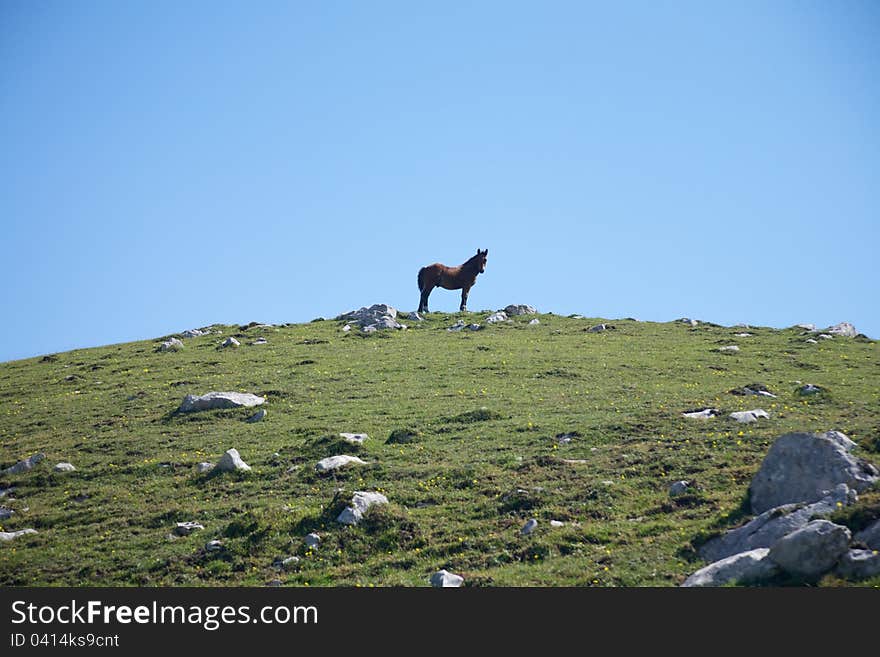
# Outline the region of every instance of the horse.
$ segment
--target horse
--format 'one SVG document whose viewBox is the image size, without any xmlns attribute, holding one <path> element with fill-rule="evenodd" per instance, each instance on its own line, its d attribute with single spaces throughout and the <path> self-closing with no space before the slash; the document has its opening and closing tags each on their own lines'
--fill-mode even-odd
<svg viewBox="0 0 880 657">
<path fill-rule="evenodd" d="M 484 250 L 477 249 L 477 253 L 460 266 L 454 267 L 448 267 L 440 263 L 436 263 L 423 267 L 419 270 L 417 279 L 420 292 L 420 300 L 418 312 L 428 312 L 428 298 L 435 286 L 450 290 L 462 289 L 460 311 L 465 313 L 469 291 L 476 281 L 477 276 L 485 271 L 488 249 Z"/>
</svg>

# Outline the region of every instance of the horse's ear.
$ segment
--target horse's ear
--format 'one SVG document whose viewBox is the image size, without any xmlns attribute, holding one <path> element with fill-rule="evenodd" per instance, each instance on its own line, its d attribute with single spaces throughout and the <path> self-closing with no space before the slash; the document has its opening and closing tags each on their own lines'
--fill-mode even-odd
<svg viewBox="0 0 880 657">
<path fill-rule="evenodd" d="M 477 251 L 477 255 L 480 255 L 481 253 L 481 251 L 478 247 Z"/>
</svg>

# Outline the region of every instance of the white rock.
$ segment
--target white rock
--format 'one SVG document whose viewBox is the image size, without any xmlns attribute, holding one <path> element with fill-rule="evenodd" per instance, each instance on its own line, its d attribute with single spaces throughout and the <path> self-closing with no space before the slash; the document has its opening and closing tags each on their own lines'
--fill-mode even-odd
<svg viewBox="0 0 880 657">
<path fill-rule="evenodd" d="M 19 474 L 26 472 L 32 469 L 45 458 L 45 454 L 41 453 L 37 453 L 21 461 L 20 461 L 0 472 L 0 476 L 5 476 Z"/>
<path fill-rule="evenodd" d="M 810 580 L 815 580 L 832 568 L 848 549 L 851 536 L 849 528 L 821 519 L 812 521 L 777 541 L 770 549 L 768 557 L 787 573 Z"/>
<path fill-rule="evenodd" d="M 0 542 L 10 541 L 21 536 L 33 534 L 37 534 L 37 531 L 31 528 L 24 529 L 10 532 L 0 531 Z"/>
<path fill-rule="evenodd" d="M 304 541 L 307 546 L 312 549 L 317 549 L 321 541 L 320 536 L 316 533 L 309 533 L 304 537 Z"/>
<path fill-rule="evenodd" d="M 7 520 L 15 513 L 14 510 L 4 507 L 0 507 L 0 521 Z"/>
<path fill-rule="evenodd" d="M 183 343 L 178 339 L 173 337 L 168 340 L 161 343 L 157 351 L 163 352 L 172 351 L 176 351 L 183 348 Z"/>
<path fill-rule="evenodd" d="M 808 331 L 815 331 L 816 329 L 815 325 L 811 323 L 806 323 L 808 324 L 800 324 L 796 325 L 796 328 L 799 328 Z"/>
<path fill-rule="evenodd" d="M 72 472 L 77 469 L 71 464 L 67 462 L 60 462 L 54 466 L 53 471 L 58 472 Z"/>
<path fill-rule="evenodd" d="M 485 320 L 487 324 L 491 324 L 504 322 L 508 321 L 508 315 L 503 311 L 499 311 L 492 314 Z"/>
<path fill-rule="evenodd" d="M 356 323 L 367 333 L 371 333 L 377 330 L 392 329 L 405 329 L 406 327 L 396 321 L 397 313 L 396 309 L 386 304 L 374 304 L 373 306 L 367 307 L 363 307 L 356 311 L 352 311 L 339 316 L 336 319 L 340 321 L 346 321 Z"/>
<path fill-rule="evenodd" d="M 181 335 L 185 338 L 191 338 L 204 336 L 210 334 L 211 332 L 207 330 L 194 329 L 190 329 L 185 331 Z"/>
<path fill-rule="evenodd" d="M 215 471 L 220 472 L 249 471 L 251 467 L 241 459 L 239 452 L 234 448 L 233 448 L 226 451 L 220 459 L 214 469 Z"/>
<path fill-rule="evenodd" d="M 357 457 L 348 455 L 335 455 L 337 456 L 328 457 L 321 460 L 316 464 L 315 468 L 317 472 L 329 472 L 348 465 L 366 465 L 366 462 Z"/>
<path fill-rule="evenodd" d="M 764 547 L 752 550 L 736 554 L 715 562 L 699 570 L 686 579 L 682 587 L 711 587 L 734 583 L 743 584 L 756 583 L 771 578 L 779 572 L 778 566 L 768 558 L 770 550 Z"/>
<path fill-rule="evenodd" d="M 684 480 L 680 480 L 673 483 L 670 487 L 668 491 L 670 497 L 675 497 L 683 495 L 688 492 L 689 488 L 689 482 Z"/>
<path fill-rule="evenodd" d="M 477 331 L 481 329 L 483 327 L 479 324 L 475 323 L 467 326 L 468 329 L 472 331 Z"/>
<path fill-rule="evenodd" d="M 834 337 L 828 334 L 821 334 L 817 336 L 820 339 L 832 340 L 833 338 Z"/>
<path fill-rule="evenodd" d="M 260 409 L 253 415 L 247 418 L 245 422 L 251 423 L 255 423 L 261 421 L 265 418 L 267 412 L 266 409 Z"/>
<path fill-rule="evenodd" d="M 858 446 L 857 444 L 840 431 L 832 430 L 824 433 L 823 436 L 835 442 L 847 451 L 850 451 Z"/>
<path fill-rule="evenodd" d="M 693 327 L 697 326 L 699 323 L 699 321 L 694 319 L 686 318 L 681 318 L 678 322 L 686 324 Z"/>
<path fill-rule="evenodd" d="M 230 336 L 223 341 L 220 346 L 223 348 L 232 347 L 236 347 L 240 346 L 240 342 L 235 338 Z"/>
<path fill-rule="evenodd" d="M 739 346 L 735 345 L 729 345 L 718 348 L 718 352 L 732 353 L 740 351 Z"/>
<path fill-rule="evenodd" d="M 533 307 L 523 304 L 512 304 L 505 307 L 503 311 L 506 315 L 513 316 L 520 315 L 537 314 L 537 310 Z"/>
<path fill-rule="evenodd" d="M 715 416 L 719 414 L 720 410 L 713 408 L 708 408 L 704 409 L 681 413 L 685 417 L 695 419 L 707 419 Z"/>
<path fill-rule="evenodd" d="M 179 536 L 186 536 L 196 531 L 205 529 L 203 525 L 194 521 L 187 521 L 185 522 L 177 522 L 173 533 Z"/>
<path fill-rule="evenodd" d="M 207 410 L 257 406 L 266 402 L 265 398 L 249 393 L 227 392 L 210 392 L 200 396 L 189 395 L 185 397 L 178 410 L 180 413 L 203 411 Z"/>
<path fill-rule="evenodd" d="M 740 423 L 752 423 L 757 422 L 759 418 L 768 418 L 770 417 L 768 413 L 762 409 L 753 409 L 753 410 L 733 412 L 728 416 Z"/>
<path fill-rule="evenodd" d="M 208 542 L 205 546 L 206 551 L 210 552 L 214 552 L 219 551 L 223 548 L 222 541 L 214 539 Z"/>
<path fill-rule="evenodd" d="M 349 332 L 351 329 L 351 325 L 347 324 L 341 329 L 344 332 Z"/>
<path fill-rule="evenodd" d="M 536 318 L 534 318 L 527 323 L 530 325 L 538 325 L 540 324 L 540 320 Z"/>
<path fill-rule="evenodd" d="M 566 524 L 564 522 L 556 520 L 551 520 L 549 524 L 551 525 L 549 526 L 556 528 L 562 527 Z"/>
<path fill-rule="evenodd" d="M 362 444 L 368 437 L 368 435 L 363 433 L 346 433 L 344 432 L 339 434 L 339 436 L 349 443 L 354 444 Z"/>
<path fill-rule="evenodd" d="M 597 325 L 593 326 L 588 329 L 588 332 L 601 332 L 606 330 L 609 328 L 607 324 L 602 323 Z"/>
<path fill-rule="evenodd" d="M 746 332 L 742 332 L 744 333 L 738 333 L 734 334 L 735 337 L 744 338 L 749 337 L 753 337 L 753 334 Z"/>
<path fill-rule="evenodd" d="M 203 474 L 211 471 L 215 466 L 215 464 L 208 462 L 201 462 L 196 465 L 196 469 L 199 474 Z"/>
<path fill-rule="evenodd" d="M 458 320 L 451 326 L 447 328 L 447 331 L 453 332 L 457 332 L 462 330 L 465 326 L 465 322 L 462 320 Z"/>
<path fill-rule="evenodd" d="M 856 337 L 858 334 L 854 326 L 847 322 L 842 322 L 827 329 L 827 332 L 833 335 L 848 337 Z"/>
<path fill-rule="evenodd" d="M 379 492 L 355 491 L 352 499 L 351 506 L 346 507 L 337 517 L 336 521 L 342 524 L 355 525 L 359 523 L 368 509 L 376 505 L 381 505 L 388 504 L 388 499 Z"/>
<path fill-rule="evenodd" d="M 417 312 L 414 311 L 407 314 L 407 318 L 413 321 L 415 321 L 419 322 L 424 321 L 424 318 Z"/>
<path fill-rule="evenodd" d="M 463 577 L 449 572 L 444 569 L 442 569 L 432 575 L 430 579 L 430 584 L 434 587 L 442 588 L 445 587 L 460 587 L 464 581 Z"/>
<path fill-rule="evenodd" d="M 258 338 L 254 341 L 251 344 L 255 346 L 258 345 L 263 345 L 268 343 L 267 339 L 262 337 Z"/>
<path fill-rule="evenodd" d="M 810 338 L 804 341 L 807 343 L 814 344 L 818 344 L 817 340 Z"/>
<path fill-rule="evenodd" d="M 537 528 L 538 524 L 538 520 L 534 518 L 527 521 L 520 531 L 521 535 L 527 535 L 533 532 Z"/>
<path fill-rule="evenodd" d="M 292 568 L 299 563 L 300 559 L 298 556 L 290 556 L 285 558 L 280 561 L 280 566 L 284 569 Z"/>
<path fill-rule="evenodd" d="M 798 393 L 805 396 L 806 395 L 817 394 L 823 390 L 821 387 L 810 384 L 806 384 L 798 389 Z"/>
</svg>

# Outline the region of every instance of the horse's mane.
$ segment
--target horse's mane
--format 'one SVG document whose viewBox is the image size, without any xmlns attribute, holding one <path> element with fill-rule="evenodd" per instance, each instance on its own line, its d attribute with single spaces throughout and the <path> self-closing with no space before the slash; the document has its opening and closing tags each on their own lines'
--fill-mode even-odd
<svg viewBox="0 0 880 657">
<path fill-rule="evenodd" d="M 463 269 L 467 267 L 471 266 L 477 263 L 478 259 L 480 259 L 482 254 L 478 253 L 476 255 L 472 256 L 464 263 L 460 267 Z"/>
</svg>

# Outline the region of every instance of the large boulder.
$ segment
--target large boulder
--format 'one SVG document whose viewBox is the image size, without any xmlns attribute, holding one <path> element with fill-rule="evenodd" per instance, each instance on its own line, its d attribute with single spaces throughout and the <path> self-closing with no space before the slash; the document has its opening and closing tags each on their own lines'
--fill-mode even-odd
<svg viewBox="0 0 880 657">
<path fill-rule="evenodd" d="M 826 329 L 826 332 L 833 335 L 848 337 L 856 337 L 858 334 L 855 328 L 851 323 L 846 322 L 842 322 Z"/>
<path fill-rule="evenodd" d="M 730 583 L 746 584 L 755 583 L 772 578 L 779 572 L 778 566 L 768 558 L 769 548 L 760 548 L 736 554 L 715 562 L 699 570 L 686 579 L 682 587 L 699 587 L 720 586 Z"/>
<path fill-rule="evenodd" d="M 512 304 L 505 307 L 503 310 L 508 316 L 522 315 L 537 314 L 537 310 L 533 307 L 523 304 Z"/>
<path fill-rule="evenodd" d="M 210 392 L 200 396 L 190 395 L 186 396 L 177 411 L 182 413 L 203 411 L 217 409 L 225 409 L 241 407 L 252 407 L 265 403 L 265 398 L 250 393 L 228 392 Z"/>
<path fill-rule="evenodd" d="M 398 312 L 396 309 L 386 304 L 375 304 L 369 307 L 363 307 L 357 310 L 340 315 L 335 319 L 357 324 L 366 332 L 372 332 L 377 330 L 390 329 L 405 329 L 406 326 L 397 322 L 396 319 Z"/>
<path fill-rule="evenodd" d="M 445 569 L 441 569 L 432 575 L 430 579 L 430 584 L 434 587 L 442 588 L 445 587 L 459 587 L 463 584 L 464 580 L 462 576 L 446 571 Z"/>
<path fill-rule="evenodd" d="M 812 521 L 777 541 L 770 549 L 767 557 L 788 573 L 809 580 L 816 580 L 833 568 L 840 558 L 848 551 L 851 535 L 848 528 L 823 519 Z"/>
<path fill-rule="evenodd" d="M 745 524 L 708 541 L 699 550 L 700 557 L 709 562 L 717 561 L 733 555 L 759 548 L 769 548 L 786 535 L 805 526 L 815 517 L 831 514 L 839 508 L 854 503 L 858 497 L 846 484 L 841 484 L 831 491 L 821 500 L 812 504 L 787 504 L 766 511 Z"/>
<path fill-rule="evenodd" d="M 837 431 L 818 434 L 797 432 L 783 435 L 772 445 L 750 485 L 750 501 L 753 512 L 759 514 L 772 508 L 790 503 L 819 501 L 830 490 L 843 483 L 858 491 L 864 490 L 878 480 L 878 471 L 874 466 L 851 455 L 846 443 L 840 437 L 847 438 Z"/>
</svg>

